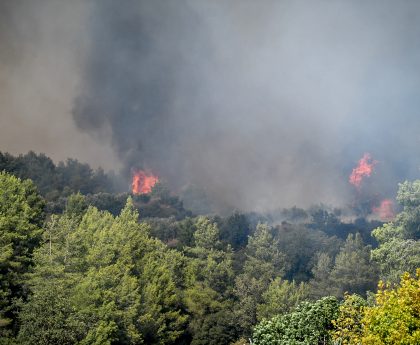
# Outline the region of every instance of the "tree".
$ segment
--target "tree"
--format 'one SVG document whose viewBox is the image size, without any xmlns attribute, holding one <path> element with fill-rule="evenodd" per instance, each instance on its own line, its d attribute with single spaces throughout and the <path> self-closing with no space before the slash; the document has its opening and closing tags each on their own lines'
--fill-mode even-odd
<svg viewBox="0 0 420 345">
<path fill-rule="evenodd" d="M 364 330 L 362 339 L 362 343 L 367 345 L 386 344 L 420 344 L 420 268 L 417 271 L 417 277 L 411 277 L 409 273 L 404 273 L 398 286 L 394 288 L 382 282 L 379 283 L 379 287 L 376 296 L 376 302 L 375 306 L 366 308 L 362 322 L 364 326 Z"/>
<path fill-rule="evenodd" d="M 245 215 L 235 212 L 224 221 L 221 230 L 221 235 L 222 239 L 228 243 L 236 250 L 243 247 L 247 244 L 248 237 L 250 234 L 250 225 Z"/>
<path fill-rule="evenodd" d="M 298 345 L 331 344 L 331 337 L 330 332 L 333 327 L 332 320 L 337 319 L 339 305 L 337 300 L 333 297 L 326 297 L 314 302 L 303 302 L 293 311 L 289 313 L 275 316 L 271 319 L 262 321 L 255 327 L 253 335 L 253 343 L 256 345 Z"/>
<path fill-rule="evenodd" d="M 83 339 L 83 335 L 87 332 L 89 325 L 89 320 L 85 320 L 77 313 L 72 302 L 70 293 L 72 284 L 77 284 L 76 276 L 70 277 L 66 275 L 57 267 L 51 268 L 49 273 L 56 276 L 54 279 L 46 279 L 39 277 L 36 282 L 32 280 L 32 294 L 27 302 L 22 307 L 19 317 L 21 326 L 17 340 L 19 344 L 29 345 L 34 344 L 42 345 L 57 344 L 65 345 L 75 344 Z"/>
<path fill-rule="evenodd" d="M 360 345 L 364 328 L 362 321 L 364 313 L 364 310 L 368 305 L 367 301 L 360 296 L 355 294 L 351 295 L 346 293 L 343 301 L 339 308 L 339 315 L 337 319 L 332 321 L 334 328 L 332 332 L 333 338 L 336 343 L 343 345 Z"/>
<path fill-rule="evenodd" d="M 34 250 L 38 245 L 41 238 L 41 227 L 44 215 L 43 213 L 44 201 L 38 194 L 34 185 L 30 180 L 23 181 L 15 177 L 4 172 L 0 172 L 0 334 L 4 333 L 13 328 L 16 333 L 16 307 L 12 301 L 19 299 L 25 299 L 27 294 L 24 277 L 32 265 L 32 254 Z"/>
<path fill-rule="evenodd" d="M 196 282 L 193 287 L 186 290 L 186 303 L 188 310 L 192 317 L 189 323 L 189 329 L 192 335 L 191 345 L 206 345 L 210 344 L 214 345 L 229 344 L 235 340 L 237 336 L 236 321 L 234 317 L 232 302 L 225 298 L 222 298 L 216 291 L 212 289 L 203 282 Z"/>
<path fill-rule="evenodd" d="M 286 270 L 286 259 L 284 254 L 279 251 L 277 242 L 274 238 L 268 225 L 264 224 L 258 224 L 255 233 L 249 237 L 246 249 L 246 258 L 243 269 L 243 273 L 239 274 L 235 281 L 235 288 L 234 292 L 238 301 L 235 310 L 237 321 L 242 331 L 243 335 L 247 336 L 251 334 L 251 330 L 257 321 L 257 311 L 258 305 L 264 302 L 262 295 L 268 288 L 272 280 L 278 277 L 283 277 Z"/>
<path fill-rule="evenodd" d="M 357 235 L 349 234 L 347 239 L 344 245 L 335 259 L 334 267 L 331 272 L 330 281 L 335 296 L 340 298 L 345 292 L 352 293 L 356 293 L 362 295 L 366 294 L 366 291 L 374 290 L 377 280 L 377 268 L 375 263 L 371 261 L 370 256 L 371 251 L 370 246 L 364 246 L 361 236 L 357 233 Z"/>
<path fill-rule="evenodd" d="M 333 261 L 330 256 L 326 253 L 320 253 L 316 254 L 316 263 L 312 269 L 313 279 L 311 279 L 309 283 L 310 287 L 310 294 L 312 298 L 318 299 L 322 297 L 327 296 L 332 294 L 332 288 L 330 280 L 330 277 L 333 266 Z"/>
<path fill-rule="evenodd" d="M 294 281 L 290 282 L 286 280 L 282 280 L 281 278 L 277 278 L 271 282 L 267 290 L 262 295 L 263 302 L 257 306 L 257 317 L 260 322 L 263 318 L 267 319 L 279 314 L 283 314 L 288 312 L 295 308 L 299 303 L 308 298 L 308 288 L 306 284 L 302 283 L 298 284 Z"/>
<path fill-rule="evenodd" d="M 235 325 L 236 321 L 233 315 L 233 304 L 231 300 L 233 279 L 232 254 L 230 247 L 225 251 L 221 250 L 221 246 L 219 229 L 216 223 L 211 223 L 207 217 L 198 217 L 194 225 L 196 231 L 193 236 L 194 237 L 195 247 L 187 249 L 187 253 L 191 258 L 189 269 L 190 283 L 186 291 L 186 305 L 191 316 L 189 327 L 192 337 L 192 345 L 210 344 L 228 344 L 236 338 L 237 332 Z"/>
<path fill-rule="evenodd" d="M 417 277 L 411 277 L 409 273 L 404 273 L 401 278 L 400 284 L 393 287 L 390 283 L 379 282 L 378 289 L 373 304 L 369 304 L 359 296 L 353 295 L 346 295 L 344 302 L 340 307 L 340 316 L 332 323 L 336 326 L 333 335 L 335 341 L 340 344 L 355 345 L 364 344 L 368 345 L 403 344 L 420 344 L 420 268 L 417 272 Z"/>
<path fill-rule="evenodd" d="M 220 249 L 221 244 L 219 237 L 219 231 L 218 227 L 216 223 L 211 223 L 209 219 L 203 216 L 197 218 L 195 225 L 196 229 L 194 233 L 195 246 L 198 248 L 201 248 L 205 250 L 216 249 Z"/>
<path fill-rule="evenodd" d="M 36 253 L 37 265 L 31 279 L 31 288 L 33 295 L 27 304 L 23 306 L 21 319 L 22 327 L 19 338 L 23 344 L 38 343 L 37 339 L 49 339 L 50 343 L 72 344 L 75 338 L 81 344 L 132 344 L 136 343 L 161 344 L 173 344 L 184 332 L 187 317 L 183 312 L 182 301 L 178 289 L 178 272 L 175 267 L 183 266 L 177 262 L 180 257 L 171 253 L 163 243 L 149 237 L 149 227 L 143 223 L 138 224 L 138 214 L 134 209 L 130 198 L 119 216 L 114 218 L 110 213 L 100 211 L 92 207 L 88 208 L 82 219 L 78 220 L 79 214 L 69 207 L 68 212 L 60 217 L 52 217 L 43 245 Z M 55 296 L 50 299 L 51 307 L 45 307 L 45 299 L 49 296 Z M 35 322 L 35 310 L 38 314 L 39 320 L 48 320 L 48 323 Z"/>
<path fill-rule="evenodd" d="M 398 214 L 394 220 L 376 229 L 372 233 L 377 240 L 380 246 L 372 251 L 372 256 L 379 266 L 381 279 L 397 283 L 399 278 L 405 271 L 414 274 L 416 269 L 420 266 L 420 179 L 413 182 L 405 182 L 399 185 L 399 190 L 397 194 L 397 200 L 403 207 L 403 211 Z"/>
<path fill-rule="evenodd" d="M 285 277 L 289 280 L 306 281 L 311 277 L 311 272 L 314 262 L 314 257 L 316 253 L 322 251 L 333 257 L 337 254 L 342 241 L 335 237 L 328 237 L 324 232 L 317 230 L 309 229 L 301 225 L 284 223 L 274 229 L 276 230 L 275 236 L 279 250 L 285 254 L 288 263 Z"/>
<path fill-rule="evenodd" d="M 411 182 L 406 181 L 399 185 L 399 189 L 397 195 L 397 201 L 404 207 L 404 211 L 399 214 L 397 218 L 398 222 L 401 224 L 404 234 L 404 238 L 410 238 L 416 240 L 420 239 L 420 180 L 418 180 Z"/>
</svg>

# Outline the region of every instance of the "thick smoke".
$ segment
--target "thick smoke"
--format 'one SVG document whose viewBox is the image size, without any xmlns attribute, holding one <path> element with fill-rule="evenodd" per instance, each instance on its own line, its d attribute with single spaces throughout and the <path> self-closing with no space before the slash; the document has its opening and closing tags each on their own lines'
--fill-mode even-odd
<svg viewBox="0 0 420 345">
<path fill-rule="evenodd" d="M 417 94 L 420 87 L 420 4 L 416 2 L 378 1 L 297 1 L 123 0 L 93 0 L 80 2 L 83 14 L 68 18 L 82 24 L 78 34 L 86 41 L 76 74 L 81 78 L 73 104 L 73 119 L 80 130 L 111 144 L 125 168 L 128 179 L 131 168 L 142 167 L 154 171 L 176 190 L 189 183 L 203 187 L 220 208 L 227 206 L 255 210 L 295 205 L 304 206 L 321 202 L 339 204 L 350 202 L 356 193 L 348 181 L 348 175 L 365 152 L 369 152 L 378 163 L 372 176 L 372 191 L 391 197 L 399 180 L 419 177 L 420 99 Z M 76 40 L 68 44 L 72 49 L 78 47 Z"/>
<path fill-rule="evenodd" d="M 108 169 L 118 169 L 118 162 L 109 143 L 97 141 L 92 135 L 82 132 L 76 127 L 71 114 L 74 103 L 74 99 L 80 90 L 81 74 L 89 47 L 88 42 L 87 28 L 90 11 L 89 1 L 81 0 L 64 1 L 50 0 L 0 0 L 0 151 L 7 151 L 14 154 L 25 153 L 30 150 L 46 153 L 57 161 L 72 157 L 89 162 L 96 166 L 100 165 Z"/>
<path fill-rule="evenodd" d="M 203 186 L 221 204 L 253 209 L 319 202 L 347 202 L 350 191 L 347 177 L 354 163 L 367 151 L 379 161 L 377 179 L 382 179 L 381 192 L 390 192 L 398 180 L 418 174 L 419 160 L 419 99 L 415 93 L 419 88 L 420 53 L 419 44 L 420 24 L 416 19 L 420 14 L 420 4 L 391 2 L 269 1 L 134 1 L 98 1 L 91 17 L 92 48 L 86 68 L 85 85 L 76 103 L 74 116 L 79 127 L 94 132 L 103 126 L 110 126 L 114 145 L 127 168 L 140 165 L 156 171 L 174 185 L 193 183 Z"/>
</svg>

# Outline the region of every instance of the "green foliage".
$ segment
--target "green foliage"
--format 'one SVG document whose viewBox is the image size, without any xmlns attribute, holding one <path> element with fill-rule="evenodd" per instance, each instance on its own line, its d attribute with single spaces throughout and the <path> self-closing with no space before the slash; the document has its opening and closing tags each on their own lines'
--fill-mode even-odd
<svg viewBox="0 0 420 345">
<path fill-rule="evenodd" d="M 187 253 L 191 256 L 191 260 L 189 268 L 190 284 L 186 291 L 186 305 L 192 317 L 189 325 L 189 329 L 192 335 L 192 344 L 196 345 L 201 344 L 228 344 L 236 338 L 237 334 L 233 312 L 233 304 L 231 298 L 231 287 L 233 283 L 232 254 L 229 247 L 227 251 L 220 250 L 221 246 L 219 229 L 216 223 L 211 223 L 209 219 L 205 217 L 197 217 L 194 227 L 197 229 L 194 235 L 195 247 L 187 249 Z"/>
<path fill-rule="evenodd" d="M 251 230 L 250 229 L 250 225 L 245 215 L 235 212 L 224 221 L 221 228 L 221 239 L 231 245 L 233 249 L 238 249 L 246 246 Z"/>
<path fill-rule="evenodd" d="M 150 226 L 150 235 L 161 240 L 163 242 L 170 247 L 175 248 L 182 248 L 182 245 L 179 240 L 179 232 L 180 225 L 173 216 L 168 218 L 149 218 L 144 221 Z"/>
<path fill-rule="evenodd" d="M 404 344 L 408 345 L 420 343 L 420 268 L 417 271 L 417 277 L 410 277 L 409 273 L 404 273 L 401 279 L 401 283 L 395 288 L 380 282 L 378 291 L 376 295 L 376 305 L 365 309 L 364 317 L 362 321 L 364 328 L 362 343 L 368 345 L 393 344 Z"/>
<path fill-rule="evenodd" d="M 364 246 L 362 238 L 359 234 L 354 235 L 350 234 L 347 239 L 344 245 L 335 259 L 335 264 L 331 272 L 330 280 L 333 290 L 333 294 L 337 297 L 341 297 L 345 292 L 352 293 L 356 293 L 362 295 L 369 291 L 374 290 L 377 280 L 377 271 L 376 264 L 370 260 L 370 254 L 371 251 L 370 246 Z"/>
<path fill-rule="evenodd" d="M 39 191 L 44 195 L 48 194 L 53 186 L 57 183 L 57 176 L 55 172 L 55 165 L 51 159 L 43 154 L 36 155 L 32 150 L 25 155 L 22 155 L 15 157 L 7 153 L 0 153 L 0 171 L 5 171 L 18 177 L 24 179 L 31 179 L 37 186 Z"/>
<path fill-rule="evenodd" d="M 415 270 L 420 266 L 420 179 L 411 183 L 407 181 L 402 184 L 400 184 L 397 199 L 403 207 L 403 211 L 399 213 L 393 221 L 379 228 L 375 229 L 372 233 L 379 243 L 379 247 L 372 251 L 372 256 L 379 266 L 381 279 L 393 282 L 397 282 L 403 272 L 407 272 L 414 274 Z"/>
<path fill-rule="evenodd" d="M 279 250 L 283 252 L 286 256 L 288 264 L 285 276 L 288 280 L 305 281 L 309 280 L 314 263 L 314 258 L 318 252 L 324 252 L 332 257 L 336 255 L 339 250 L 342 241 L 334 237 L 328 237 L 323 231 L 309 229 L 301 225 L 296 225 L 284 223 L 280 226 L 276 227 L 275 237 L 277 241 Z"/>
<path fill-rule="evenodd" d="M 353 295 L 345 294 L 343 303 L 339 306 L 339 315 L 337 319 L 332 321 L 334 328 L 332 332 L 333 338 L 335 342 L 341 345 L 357 345 L 361 344 L 363 329 L 362 319 L 364 314 L 364 308 L 366 308 L 368 304 L 362 297 L 354 294 Z"/>
<path fill-rule="evenodd" d="M 78 193 L 76 194 L 71 194 L 67 200 L 65 211 L 65 212 L 69 217 L 79 221 L 81 220 L 88 207 L 88 205 L 86 201 L 86 199 L 82 194 Z"/>
<path fill-rule="evenodd" d="M 187 316 L 182 314 L 181 299 L 178 293 L 177 280 L 175 269 L 179 257 L 172 255 L 160 241 L 151 239 L 148 234 L 149 230 L 146 224 L 138 224 L 138 214 L 134 209 L 131 199 L 127 199 L 127 205 L 116 219 L 110 214 L 91 207 L 86 211 L 81 221 L 78 213 L 70 212 L 75 208 L 68 208 L 68 212 L 60 217 L 52 217 L 46 233 L 44 244 L 36 253 L 37 266 L 31 280 L 33 296 L 22 308 L 20 340 L 24 343 L 33 343 L 37 339 L 57 339 L 49 343 L 74 343 L 75 338 L 82 344 L 128 344 L 144 342 L 148 344 L 170 344 L 175 342 L 184 331 Z M 41 297 L 55 295 L 49 308 L 44 308 L 45 299 Z M 49 323 L 34 323 L 35 311 L 40 319 L 50 320 Z"/>
<path fill-rule="evenodd" d="M 100 193 L 86 195 L 85 198 L 87 204 L 95 207 L 103 211 L 108 211 L 115 216 L 119 214 L 124 207 L 127 199 L 127 193 L 117 194 L 108 193 L 102 192 L 98 192 Z"/>
<path fill-rule="evenodd" d="M 399 189 L 397 195 L 397 199 L 400 204 L 407 209 L 412 209 L 416 208 L 420 206 L 420 180 L 416 180 L 412 182 L 405 181 L 399 185 Z"/>
<path fill-rule="evenodd" d="M 221 244 L 219 238 L 219 231 L 218 227 L 216 223 L 211 223 L 209 219 L 203 216 L 197 218 L 197 220 L 195 224 L 196 230 L 194 234 L 195 246 L 207 250 L 214 248 L 220 248 Z"/>
<path fill-rule="evenodd" d="M 335 328 L 332 334 L 337 344 L 360 345 L 358 344 L 371 345 L 404 344 L 408 345 L 420 343 L 420 268 L 417 271 L 417 277 L 411 277 L 408 273 L 404 273 L 399 284 L 393 287 L 391 284 L 379 283 L 378 288 L 373 305 L 370 305 L 360 297 L 355 295 L 346 295 L 343 303 L 340 307 L 340 315 L 333 323 Z"/>
<path fill-rule="evenodd" d="M 371 251 L 370 246 L 365 246 L 360 235 L 358 233 L 354 235 L 351 233 L 333 261 L 327 253 L 318 253 L 317 261 L 312 271 L 314 278 L 310 281 L 311 291 L 311 297 L 318 298 L 323 296 L 332 295 L 341 298 L 345 292 L 365 295 L 367 291 L 374 290 L 377 280 L 377 265 L 370 259 Z"/>
<path fill-rule="evenodd" d="M 286 262 L 285 255 L 279 251 L 277 242 L 274 238 L 269 227 L 265 224 L 259 224 L 254 234 L 249 237 L 246 249 L 246 259 L 243 268 L 243 273 L 239 274 L 235 281 L 235 295 L 239 301 L 235 309 L 235 313 L 238 324 L 245 336 L 250 335 L 252 327 L 257 323 L 257 311 L 258 305 L 265 303 L 262 296 L 269 286 L 272 280 L 278 277 L 282 278 L 286 270 Z"/>
<path fill-rule="evenodd" d="M 316 262 L 312 270 L 313 278 L 309 281 L 310 289 L 310 294 L 312 298 L 318 299 L 324 296 L 332 295 L 332 287 L 330 283 L 330 276 L 333 266 L 333 261 L 330 256 L 326 253 L 321 253 L 316 254 Z"/>
<path fill-rule="evenodd" d="M 196 230 L 195 224 L 192 218 L 188 217 L 183 220 L 179 222 L 178 235 L 179 246 L 180 248 L 185 247 L 189 247 L 193 246 L 194 240 L 194 233 Z"/>
<path fill-rule="evenodd" d="M 264 318 L 270 318 L 276 315 L 288 312 L 295 308 L 299 303 L 308 298 L 308 288 L 306 284 L 302 283 L 298 284 L 294 281 L 290 282 L 286 280 L 282 280 L 281 278 L 277 278 L 271 282 L 267 290 L 262 294 L 263 303 L 257 306 L 257 317 L 260 322 Z"/>
<path fill-rule="evenodd" d="M 370 306 L 359 296 L 346 294 L 339 308 L 338 301 L 346 291 L 363 295 L 376 284 L 377 270 L 370 257 L 371 249 L 361 240 L 374 223 L 358 220 L 363 235 L 355 234 L 356 222 L 348 224 L 341 223 L 338 210 L 312 209 L 310 222 L 307 211 L 296 208 L 281 211 L 278 215 L 291 221 L 274 227 L 256 222 L 271 218 L 255 214 L 189 218 L 179 199 L 171 195 L 165 186 L 158 184 L 150 195 L 129 197 L 125 194 L 97 193 L 108 180 L 102 171 L 95 172 L 87 166 L 71 160 L 56 166 L 46 157 L 32 153 L 18 159 L 0 154 L 0 165 L 17 172 L 31 173 L 27 166 L 34 167 L 33 174 L 50 200 L 48 208 L 61 214 L 50 215 L 42 231 L 44 205 L 30 181 L 23 181 L 2 172 L 0 176 L 0 307 L 0 344 L 201 344 L 245 344 L 254 331 L 255 344 L 332 344 L 332 337 L 339 344 L 410 344 L 418 340 L 418 280 L 404 276 L 402 285 L 393 290 L 382 285 L 375 306 Z M 382 276 L 397 282 L 399 273 L 420 267 L 419 226 L 419 181 L 401 184 L 398 199 L 404 208 L 395 220 L 374 231 L 380 246 L 371 254 L 380 265 Z M 317 299 L 326 295 L 334 295 L 308 303 L 308 297 Z M 44 169 L 51 185 L 42 176 Z"/>
<path fill-rule="evenodd" d="M 30 180 L 23 181 L 15 177 L 4 172 L 0 172 L 0 335 L 6 333 L 8 329 L 15 328 L 16 308 L 14 305 L 14 300 L 26 297 L 25 279 L 25 275 L 32 265 L 32 255 L 33 251 L 38 245 L 41 238 L 41 225 L 43 221 L 43 213 L 44 201 L 37 193 L 36 189 Z"/>
<path fill-rule="evenodd" d="M 31 179 L 38 188 L 41 194 L 49 201 L 55 201 L 61 196 L 67 196 L 73 193 L 81 192 L 83 194 L 94 194 L 100 192 L 113 192 L 115 189 L 115 184 L 111 176 L 105 174 L 102 169 L 93 170 L 88 164 L 83 164 L 74 159 L 69 159 L 65 162 L 61 162 L 56 166 L 51 159 L 43 154 L 37 154 L 31 151 L 26 154 L 15 157 L 7 153 L 0 153 L 0 171 L 4 170 L 14 175 L 23 179 Z"/>
<path fill-rule="evenodd" d="M 337 300 L 333 297 L 326 297 L 314 302 L 303 302 L 291 313 L 276 316 L 269 320 L 263 320 L 255 327 L 253 335 L 253 343 L 256 345 L 303 345 L 326 344 L 332 344 L 330 332 L 333 326 L 331 320 L 337 319 L 339 305 Z"/>
<path fill-rule="evenodd" d="M 311 227 L 322 231 L 327 233 L 331 231 L 331 229 L 335 229 L 340 222 L 340 221 L 336 214 L 332 213 L 321 207 L 316 207 L 318 208 L 313 208 L 310 213 L 311 217 L 311 221 L 310 225 Z"/>
<path fill-rule="evenodd" d="M 221 299 L 219 294 L 208 286 L 203 282 L 197 282 L 194 286 L 186 291 L 186 303 L 192 318 L 189 324 L 189 329 L 192 335 L 191 345 L 199 345 L 210 344 L 214 345 L 223 344 L 228 344 L 234 340 L 237 336 L 237 331 L 235 326 L 236 322 L 232 308 L 232 302 L 226 299 Z"/>
<path fill-rule="evenodd" d="M 44 345 L 55 344 L 74 344 L 82 339 L 83 333 L 87 331 L 88 323 L 84 320 L 75 312 L 68 294 L 71 289 L 71 285 L 77 283 L 74 279 L 59 273 L 59 269 L 50 272 L 55 275 L 55 279 L 39 279 L 33 289 L 33 293 L 30 297 L 28 302 L 23 306 L 22 311 L 19 316 L 21 325 L 20 331 L 18 339 L 19 344 L 25 344 L 29 345 L 34 344 Z"/>
<path fill-rule="evenodd" d="M 247 276 L 262 280 L 268 283 L 272 279 L 276 277 L 281 277 L 285 274 L 286 268 L 286 257 L 278 248 L 278 243 L 272 234 L 270 229 L 267 224 L 259 224 L 256 229 L 255 233 L 249 237 L 246 249 L 247 258 L 244 265 L 244 272 Z"/>
</svg>

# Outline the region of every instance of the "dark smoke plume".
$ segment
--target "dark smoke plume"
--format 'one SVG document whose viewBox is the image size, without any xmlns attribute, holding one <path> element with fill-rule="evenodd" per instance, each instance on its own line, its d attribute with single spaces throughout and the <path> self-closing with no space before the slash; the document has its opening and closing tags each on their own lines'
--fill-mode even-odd
<svg viewBox="0 0 420 345">
<path fill-rule="evenodd" d="M 199 17 L 184 1 L 143 1 L 129 0 L 122 3 L 111 1 L 97 1 L 93 9 L 91 20 L 92 38 L 92 49 L 86 68 L 86 79 L 81 95 L 77 98 L 74 113 L 74 117 L 78 126 L 83 129 L 93 132 L 104 126 L 110 126 L 112 133 L 112 141 L 120 158 L 128 168 L 137 166 L 158 169 L 164 175 L 168 175 L 172 169 L 176 178 L 186 157 L 180 146 L 184 140 L 183 136 L 191 135 L 191 115 L 195 110 L 189 108 L 194 99 L 198 99 L 199 75 L 194 72 L 195 65 L 200 68 L 203 61 L 202 54 L 209 52 L 210 39 L 203 34 Z"/>
<path fill-rule="evenodd" d="M 92 49 L 86 68 L 85 85 L 76 104 L 74 116 L 79 128 L 94 132 L 102 126 L 110 126 L 114 145 L 127 168 L 138 165 L 153 169 L 174 185 L 190 182 L 201 185 L 222 204 L 253 209 L 318 202 L 346 202 L 351 191 L 346 178 L 352 167 L 366 150 L 379 161 L 377 177 L 383 193 L 389 193 L 400 179 L 418 175 L 419 159 L 419 98 L 415 94 L 419 86 L 420 61 L 419 56 L 420 5 L 413 3 L 378 2 L 280 1 L 173 1 L 97 1 L 91 17 Z"/>
<path fill-rule="evenodd" d="M 351 202 L 356 192 L 348 182 L 348 174 L 366 151 L 379 162 L 365 189 L 388 197 L 394 194 L 397 181 L 419 177 L 420 114 L 420 74 L 420 3 L 413 1 L 278 1 L 142 0 L 40 1 L 7 0 L 0 38 L 8 53 L 0 52 L 0 77 L 5 75 L 12 94 L 17 97 L 18 110 L 48 115 L 36 117 L 37 126 L 29 127 L 31 142 L 47 142 L 42 147 L 56 148 L 40 128 L 59 127 L 60 149 L 74 156 L 74 149 L 83 155 L 94 146 L 76 142 L 82 134 L 71 129 L 66 103 L 72 103 L 73 118 L 79 130 L 96 138 L 101 145 L 110 144 L 125 168 L 128 188 L 130 168 L 144 167 L 156 173 L 176 190 L 189 183 L 203 187 L 220 208 L 227 206 L 256 210 L 295 205 L 304 206 L 320 202 L 339 204 Z M 16 137 L 10 129 L 10 121 L 5 120 L 1 127 L 6 128 L 0 137 Z M 39 89 L 47 96 L 37 109 L 33 104 L 39 99 Z M 4 94 L 0 98 L 7 107 L 9 97 Z M 69 93 L 68 80 L 76 81 Z M 32 118 L 28 117 L 24 125 L 32 124 Z M 91 162 L 100 161 L 90 155 Z"/>
</svg>

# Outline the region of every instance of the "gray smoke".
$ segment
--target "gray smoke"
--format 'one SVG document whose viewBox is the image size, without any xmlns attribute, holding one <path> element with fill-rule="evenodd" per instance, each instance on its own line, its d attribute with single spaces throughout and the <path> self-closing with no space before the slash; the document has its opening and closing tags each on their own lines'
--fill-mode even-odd
<svg viewBox="0 0 420 345">
<path fill-rule="evenodd" d="M 419 177 L 420 99 L 417 94 L 420 87 L 420 3 L 413 1 L 297 1 L 123 0 L 94 0 L 83 2 L 83 24 L 78 34 L 87 41 L 80 65 L 80 85 L 73 103 L 73 117 L 79 130 L 112 145 L 127 174 L 135 166 L 155 171 L 176 190 L 189 183 L 201 186 L 219 206 L 261 210 L 295 205 L 304 206 L 319 202 L 342 204 L 352 201 L 354 191 L 348 183 L 348 175 L 364 152 L 369 152 L 378 162 L 371 188 L 385 196 L 392 196 L 399 180 Z"/>
<path fill-rule="evenodd" d="M 115 158 L 111 145 L 104 141 L 98 141 L 90 134 L 82 132 L 75 126 L 71 113 L 74 103 L 74 99 L 80 91 L 81 74 L 89 47 L 89 38 L 87 33 L 90 8 L 89 1 L 81 0 L 64 1 L 60 0 L 0 0 L 0 150 L 16 154 L 25 153 L 30 150 L 46 153 L 57 161 L 72 157 L 89 162 L 96 166 L 101 165 L 107 169 L 118 169 L 118 162 Z"/>
</svg>

